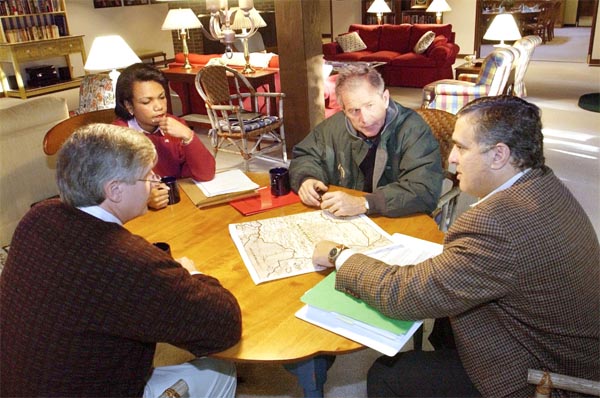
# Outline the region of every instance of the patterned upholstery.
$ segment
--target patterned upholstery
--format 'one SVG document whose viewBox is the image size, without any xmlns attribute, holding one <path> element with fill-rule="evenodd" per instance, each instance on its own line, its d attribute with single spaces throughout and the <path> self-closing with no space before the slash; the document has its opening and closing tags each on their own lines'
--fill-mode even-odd
<svg viewBox="0 0 600 398">
<path fill-rule="evenodd" d="M 526 97 L 527 95 L 524 79 L 529 63 L 535 49 L 542 41 L 540 36 L 526 36 L 516 41 L 512 46 L 520 51 L 520 56 L 517 62 L 516 67 L 514 81 L 513 92 L 512 90 L 513 95 L 520 97 Z"/>
<path fill-rule="evenodd" d="M 243 75 L 237 70 L 221 65 L 210 65 L 201 69 L 197 74 L 195 80 L 196 90 L 204 101 L 211 124 L 209 132 L 215 157 L 219 150 L 238 153 L 244 158 L 246 171 L 250 160 L 257 157 L 278 162 L 287 162 L 287 157 L 283 119 L 283 93 L 257 92 Z M 281 148 L 282 157 L 276 158 L 265 154 Z M 249 103 L 248 109 L 243 108 L 245 103 Z"/>
<path fill-rule="evenodd" d="M 423 88 L 423 97 L 422 108 L 427 108 L 443 110 L 455 114 L 465 105 L 474 99 L 486 96 L 493 96 L 501 94 L 504 90 L 509 78 L 515 57 L 513 51 L 505 48 L 497 47 L 484 60 L 480 71 L 476 78 L 469 76 L 463 77 L 459 76 L 459 80 L 447 79 L 436 81 L 428 85 Z"/>
<path fill-rule="evenodd" d="M 416 111 L 425 121 L 430 127 L 439 144 L 442 161 L 442 166 L 445 173 L 445 178 L 443 190 L 436 209 L 432 215 L 438 224 L 439 230 L 446 232 L 449 227 L 457 217 L 457 203 L 460 193 L 459 182 L 454 173 L 449 170 L 449 156 L 453 146 L 452 135 L 457 118 L 454 114 L 440 110 L 434 109 L 417 109 Z"/>
<path fill-rule="evenodd" d="M 73 113 L 80 114 L 97 110 L 115 108 L 115 99 L 112 81 L 108 74 L 92 74 L 84 76 L 84 77 L 80 85 L 79 98 L 79 108 Z"/>
</svg>

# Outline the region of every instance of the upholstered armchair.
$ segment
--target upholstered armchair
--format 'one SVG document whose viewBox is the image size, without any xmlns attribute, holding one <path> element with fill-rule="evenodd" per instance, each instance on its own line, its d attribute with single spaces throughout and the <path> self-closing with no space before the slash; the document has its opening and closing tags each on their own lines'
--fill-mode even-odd
<svg viewBox="0 0 600 398">
<path fill-rule="evenodd" d="M 469 102 L 477 98 L 488 96 L 495 96 L 503 93 L 509 79 L 515 56 L 514 50 L 498 47 L 493 50 L 483 61 L 479 74 L 462 74 L 458 76 L 458 80 L 450 79 L 439 80 L 431 83 L 423 88 L 422 108 L 439 109 L 455 114 L 465 105 Z"/>
<path fill-rule="evenodd" d="M 540 36 L 530 35 L 517 40 L 513 45 L 520 53 L 520 57 L 516 62 L 515 73 L 512 94 L 519 97 L 526 97 L 527 95 L 524 79 L 529 64 L 534 51 L 537 46 L 543 42 Z"/>
</svg>

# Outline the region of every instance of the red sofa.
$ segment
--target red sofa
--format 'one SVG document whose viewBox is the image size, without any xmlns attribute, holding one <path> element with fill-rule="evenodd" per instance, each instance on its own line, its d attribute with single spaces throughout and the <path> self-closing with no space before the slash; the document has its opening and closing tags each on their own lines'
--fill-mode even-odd
<svg viewBox="0 0 600 398">
<path fill-rule="evenodd" d="M 367 47 L 365 50 L 344 53 L 338 43 L 334 42 L 323 44 L 323 52 L 325 60 L 338 61 L 361 61 L 366 62 L 381 61 L 386 62 L 382 74 L 387 86 L 422 87 L 436 80 L 453 78 L 452 66 L 455 62 L 460 47 L 454 43 L 455 37 L 451 24 L 402 24 L 366 25 L 354 24 L 349 26 L 349 32 L 357 31 L 360 37 Z M 412 51 L 422 35 L 429 31 L 433 31 L 436 35 L 434 41 L 424 53 L 418 54 Z"/>
<path fill-rule="evenodd" d="M 192 109 L 187 108 L 188 101 L 184 97 L 183 83 L 171 82 L 169 87 L 173 90 L 182 98 L 182 114 L 184 115 L 192 113 L 197 114 L 207 114 L 204 102 L 198 93 L 195 88 L 189 90 L 191 94 L 191 99 Z M 336 76 L 330 76 L 325 82 L 325 116 L 328 117 L 341 109 L 335 99 L 335 82 Z M 203 66 L 207 64 L 210 59 L 223 56 L 220 54 L 199 54 L 191 53 L 188 58 L 191 66 Z M 184 56 L 182 52 L 175 54 L 174 62 L 170 63 L 167 67 L 180 67 L 184 65 Z M 271 58 L 267 69 L 279 71 L 279 56 L 276 55 Z M 275 85 L 277 93 L 281 91 L 279 72 L 275 76 Z M 268 91 L 268 86 L 258 88 L 258 91 Z"/>
</svg>

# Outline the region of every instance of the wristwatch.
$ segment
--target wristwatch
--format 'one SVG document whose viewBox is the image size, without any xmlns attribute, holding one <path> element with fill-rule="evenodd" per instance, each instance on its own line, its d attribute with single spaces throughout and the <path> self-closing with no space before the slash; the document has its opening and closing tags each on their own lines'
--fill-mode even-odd
<svg viewBox="0 0 600 398">
<path fill-rule="evenodd" d="M 348 249 L 348 247 L 342 244 L 340 244 L 331 249 L 328 255 L 328 261 L 333 265 L 335 265 L 335 262 L 343 250 Z"/>
</svg>

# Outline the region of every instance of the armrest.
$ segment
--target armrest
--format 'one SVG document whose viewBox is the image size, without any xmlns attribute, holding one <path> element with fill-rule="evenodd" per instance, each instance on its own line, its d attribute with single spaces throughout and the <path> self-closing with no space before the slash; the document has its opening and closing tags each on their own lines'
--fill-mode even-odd
<svg viewBox="0 0 600 398">
<path fill-rule="evenodd" d="M 426 52 L 427 56 L 435 61 L 437 65 L 443 65 L 448 63 L 453 64 L 456 59 L 459 49 L 458 45 L 451 43 L 446 43 L 437 46 Z"/>
<path fill-rule="evenodd" d="M 343 51 L 337 42 L 330 42 L 328 43 L 324 43 L 322 46 L 323 54 L 326 59 L 329 56 L 333 56 L 342 53 Z"/>
<path fill-rule="evenodd" d="M 461 73 L 458 77 L 458 80 L 461 81 L 473 83 L 476 83 L 478 76 L 478 74 Z"/>
</svg>

